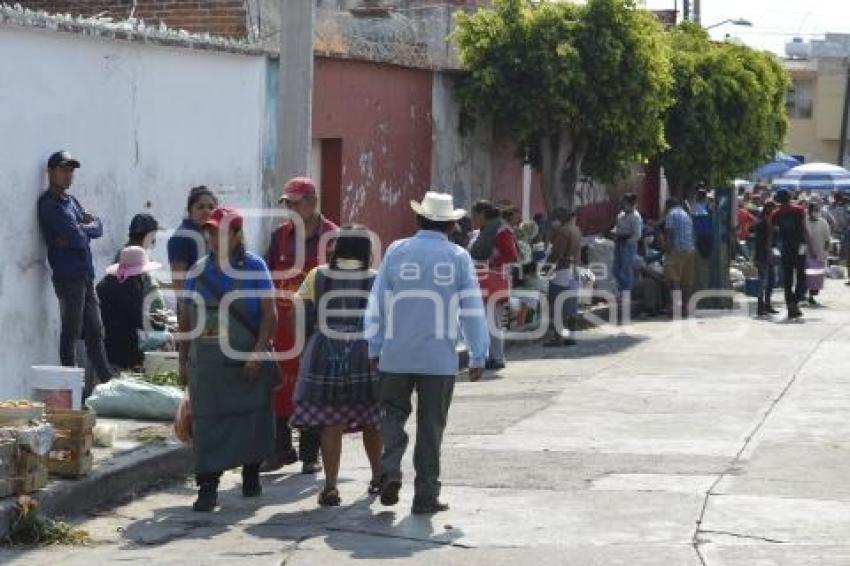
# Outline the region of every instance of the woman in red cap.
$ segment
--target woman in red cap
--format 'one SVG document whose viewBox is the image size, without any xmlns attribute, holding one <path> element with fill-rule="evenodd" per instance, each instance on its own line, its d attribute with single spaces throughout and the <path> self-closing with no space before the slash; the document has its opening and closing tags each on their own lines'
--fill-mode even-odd
<svg viewBox="0 0 850 566">
<path fill-rule="evenodd" d="M 180 341 L 180 376 L 188 385 L 192 408 L 192 426 L 196 479 L 199 491 L 194 511 L 209 512 L 216 508 L 218 483 L 223 471 L 242 465 L 243 497 L 258 497 L 262 491 L 259 475 L 261 463 L 272 455 L 274 447 L 274 418 L 271 399 L 279 381 L 277 368 L 270 355 L 269 347 L 276 323 L 276 314 L 271 277 L 263 259 L 244 250 L 243 216 L 233 207 L 219 206 L 203 224 L 212 252 L 200 260 L 185 281 L 185 290 L 194 295 L 186 298 L 180 311 L 180 330 L 184 335 L 202 324 L 196 338 Z M 238 297 L 240 291 L 248 296 Z"/>
<path fill-rule="evenodd" d="M 274 337 L 274 350 L 279 353 L 291 352 L 295 345 L 295 313 L 293 300 L 307 274 L 326 259 L 331 243 L 331 236 L 339 229 L 335 224 L 320 214 L 318 208 L 318 197 L 315 184 L 310 178 L 298 177 L 286 182 L 280 201 L 290 212 L 290 218 L 274 231 L 266 258 L 277 290 L 287 292 L 288 296 L 277 298 L 278 323 Z M 305 429 L 301 431 L 298 454 L 293 447 L 292 433 L 288 422 L 294 411 L 293 397 L 299 371 L 299 357 L 292 355 L 289 359 L 279 362 L 283 383 L 276 395 L 275 404 L 276 426 L 275 456 L 264 463 L 261 471 L 268 472 L 277 470 L 300 459 L 303 463 L 303 473 L 317 473 L 322 470 L 319 461 L 320 433 L 318 429 Z"/>
</svg>

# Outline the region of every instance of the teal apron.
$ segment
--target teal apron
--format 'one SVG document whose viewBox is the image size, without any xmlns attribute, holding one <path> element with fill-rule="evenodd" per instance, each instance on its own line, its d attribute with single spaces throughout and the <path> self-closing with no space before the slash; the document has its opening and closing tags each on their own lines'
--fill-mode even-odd
<svg viewBox="0 0 850 566">
<path fill-rule="evenodd" d="M 248 380 L 242 376 L 244 362 L 231 359 L 222 351 L 218 336 L 204 336 L 193 340 L 190 348 L 189 391 L 192 408 L 193 440 L 196 474 L 217 473 L 246 464 L 261 463 L 273 454 L 275 429 L 272 401 L 274 390 L 278 384 L 276 367 L 271 358 L 264 362 L 256 379 Z M 255 335 L 234 317 L 230 315 L 228 328 L 230 346 L 237 351 L 251 352 L 255 343 Z M 206 302 L 206 329 L 218 329 L 220 315 L 218 301 L 211 298 Z"/>
</svg>

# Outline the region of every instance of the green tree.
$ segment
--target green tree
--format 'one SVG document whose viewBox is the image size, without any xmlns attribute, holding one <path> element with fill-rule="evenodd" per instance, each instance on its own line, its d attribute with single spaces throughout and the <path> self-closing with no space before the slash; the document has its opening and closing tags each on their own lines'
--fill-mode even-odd
<svg viewBox="0 0 850 566">
<path fill-rule="evenodd" d="M 673 50 L 672 60 L 675 83 L 674 93 L 675 103 L 668 111 L 665 120 L 665 131 L 669 148 L 660 155 L 673 194 L 688 196 L 701 181 L 711 185 L 727 183 L 737 176 L 745 175 L 770 158 L 781 148 L 787 128 L 785 93 L 788 83 L 787 73 L 772 55 L 739 45 L 712 42 L 705 31 L 692 24 L 684 24 L 671 32 L 670 39 Z"/>
<path fill-rule="evenodd" d="M 544 197 L 549 210 L 561 205 L 573 209 L 576 183 L 585 175 L 607 182 L 622 176 L 631 164 L 656 154 L 664 147 L 663 114 L 669 105 L 672 82 L 667 42 L 655 17 L 637 8 L 633 0 L 589 0 L 586 5 L 558 2 L 518 0 L 495 0 L 492 8 L 458 16 L 458 26 L 454 38 L 467 73 L 459 84 L 457 95 L 465 118 L 490 117 L 507 132 L 528 159 L 542 172 Z"/>
</svg>

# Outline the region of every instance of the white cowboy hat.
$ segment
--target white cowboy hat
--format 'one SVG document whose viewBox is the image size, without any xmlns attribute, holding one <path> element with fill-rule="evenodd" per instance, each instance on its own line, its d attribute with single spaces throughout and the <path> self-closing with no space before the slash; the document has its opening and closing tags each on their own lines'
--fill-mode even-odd
<svg viewBox="0 0 850 566">
<path fill-rule="evenodd" d="M 421 203 L 414 200 L 410 200 L 410 205 L 415 213 L 430 220 L 440 222 L 456 221 L 466 216 L 466 211 L 462 209 L 455 209 L 452 195 L 431 191 L 427 191 Z"/>
<path fill-rule="evenodd" d="M 163 266 L 160 263 L 149 261 L 146 251 L 143 248 L 135 246 L 129 246 L 121 250 L 119 262 L 106 268 L 107 275 L 116 275 L 121 283 L 130 277 L 157 270 Z"/>
</svg>

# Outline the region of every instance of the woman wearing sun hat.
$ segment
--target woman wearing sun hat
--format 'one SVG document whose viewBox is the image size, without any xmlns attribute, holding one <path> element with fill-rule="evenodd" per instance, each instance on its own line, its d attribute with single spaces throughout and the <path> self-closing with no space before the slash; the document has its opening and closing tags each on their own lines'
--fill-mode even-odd
<svg viewBox="0 0 850 566">
<path fill-rule="evenodd" d="M 161 264 L 150 261 L 145 250 L 137 246 L 128 246 L 119 253 L 119 261 L 106 269 L 107 276 L 97 285 L 96 289 L 101 305 L 101 314 L 105 330 L 105 345 L 109 363 L 121 369 L 131 369 L 140 366 L 145 359 L 139 343 L 139 332 L 152 327 L 152 323 L 145 324 L 145 318 L 151 316 L 151 311 L 145 312 L 144 308 L 147 285 L 145 280 L 148 274 L 161 268 Z"/>
</svg>

